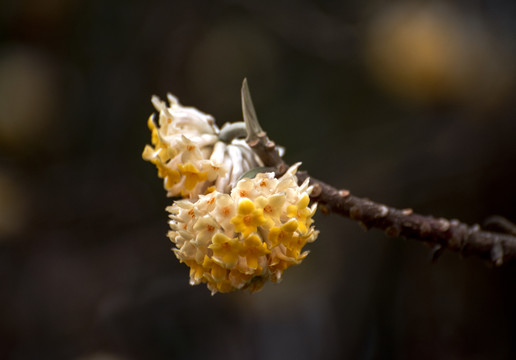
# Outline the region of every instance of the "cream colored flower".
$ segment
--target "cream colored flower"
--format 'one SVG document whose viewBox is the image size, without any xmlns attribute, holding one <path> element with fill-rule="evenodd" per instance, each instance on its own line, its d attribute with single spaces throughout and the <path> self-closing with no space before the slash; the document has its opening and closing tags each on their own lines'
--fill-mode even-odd
<svg viewBox="0 0 516 360">
<path fill-rule="evenodd" d="M 180 261 L 190 267 L 190 284 L 206 283 L 212 293 L 227 292 L 244 288 L 254 291 L 260 289 L 267 280 L 280 281 L 284 270 L 293 265 L 300 263 L 308 254 L 303 248 L 307 242 L 314 241 L 319 233 L 313 229 L 312 218 L 316 206 L 308 207 L 309 195 L 312 189 L 306 182 L 299 186 L 295 175 L 298 164 L 292 167 L 279 179 L 275 179 L 273 173 L 258 174 L 254 179 L 242 179 L 237 182 L 230 194 L 224 194 L 216 190 L 207 195 L 200 195 L 196 202 L 190 199 L 177 201 L 167 209 L 171 214 L 169 238 L 175 246 L 174 252 Z"/>
<path fill-rule="evenodd" d="M 253 179 L 242 178 L 231 191 L 231 196 L 235 199 L 247 198 L 248 199 L 253 200 L 257 197 L 258 193 L 255 189 L 255 185 Z"/>
<path fill-rule="evenodd" d="M 231 219 L 235 216 L 236 212 L 233 199 L 230 195 L 226 194 L 222 194 L 216 193 L 216 205 L 211 213 L 226 233 L 232 233 L 234 230 L 234 226 L 231 222 Z"/>
<path fill-rule="evenodd" d="M 232 268 L 238 263 L 239 257 L 239 253 L 242 246 L 238 238 L 230 238 L 224 234 L 218 233 L 212 238 L 212 244 L 207 247 L 212 250 L 213 254 L 212 258 L 220 265 L 226 268 Z"/>
<path fill-rule="evenodd" d="M 302 250 L 306 243 L 314 241 L 318 234 L 312 225 L 316 206 L 309 207 L 309 195 L 312 189 L 307 179 L 301 186 L 297 184 L 296 171 L 300 164 L 295 164 L 278 180 L 273 173 L 259 173 L 252 179 L 249 172 L 263 166 L 261 161 L 241 137 L 248 131 L 249 139 L 262 131 L 256 119 L 245 81 L 242 94 L 245 126 L 241 123 L 226 124 L 220 129 L 216 126 L 213 118 L 194 108 L 182 106 L 174 96 L 168 94 L 168 104 L 154 96 L 152 102 L 159 113 L 158 117 L 152 115 L 147 122 L 151 133 L 151 145 L 145 147 L 142 157 L 155 165 L 169 196 L 185 198 L 168 207 L 170 229 L 168 236 L 174 245 L 173 251 L 177 258 L 190 268 L 190 284 L 195 285 L 205 282 L 212 293 L 246 289 L 253 291 L 260 289 L 267 280 L 280 281 L 284 270 L 293 265 L 300 263 L 309 253 Z"/>
<path fill-rule="evenodd" d="M 201 195 L 216 190 L 222 193 L 229 193 L 242 174 L 253 168 L 262 166 L 262 162 L 243 140 L 235 138 L 224 141 L 220 139 L 222 132 L 216 125 L 212 116 L 205 114 L 194 108 L 182 106 L 175 97 L 168 94 L 169 106 L 154 95 L 152 102 L 159 113 L 159 117 L 152 115 L 148 121 L 148 126 L 151 131 L 151 145 L 147 145 L 143 152 L 142 157 L 156 166 L 158 170 L 158 176 L 164 180 L 164 186 L 169 197 L 179 196 L 195 200 Z"/>
<path fill-rule="evenodd" d="M 308 194 L 304 194 L 299 200 L 296 204 L 287 206 L 287 215 L 292 218 L 296 218 L 298 220 L 298 224 L 300 232 L 304 234 L 308 231 L 308 228 L 311 224 L 313 222 L 312 217 L 316 210 L 316 203 L 310 209 L 308 206 L 310 200 Z"/>
<path fill-rule="evenodd" d="M 279 193 L 266 197 L 260 196 L 254 201 L 257 205 L 262 211 L 265 221 L 264 225 L 266 228 L 270 228 L 276 224 L 281 223 L 281 215 L 284 208 L 286 197 L 284 193 Z"/>
<path fill-rule="evenodd" d="M 197 220 L 193 226 L 193 230 L 197 233 L 195 240 L 197 246 L 208 246 L 208 245 L 213 237 L 219 230 L 220 226 L 211 215 L 205 215 Z"/>
</svg>

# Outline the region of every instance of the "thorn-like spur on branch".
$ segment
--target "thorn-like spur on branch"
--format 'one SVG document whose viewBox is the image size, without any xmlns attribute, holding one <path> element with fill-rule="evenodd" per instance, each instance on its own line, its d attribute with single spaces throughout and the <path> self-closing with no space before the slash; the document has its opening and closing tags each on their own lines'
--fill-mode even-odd
<svg viewBox="0 0 516 360">
<path fill-rule="evenodd" d="M 421 215 L 413 213 L 412 209 L 398 209 L 351 195 L 348 190 L 339 190 L 332 186 L 310 176 L 310 183 L 314 186 L 311 196 L 312 201 L 319 202 L 323 211 L 336 213 L 356 221 L 366 229 L 373 228 L 382 229 L 389 237 L 405 237 L 428 243 L 433 249 L 432 255 L 433 261 L 446 249 L 458 252 L 464 255 L 475 255 L 487 260 L 498 266 L 516 259 L 516 235 L 513 224 L 508 221 L 497 220 L 496 223 L 503 232 L 487 231 L 481 229 L 479 225 L 468 225 L 456 220 L 450 220 Z M 246 80 L 244 79 L 242 90 L 242 102 L 243 114 L 248 133 L 247 141 L 249 145 L 262 160 L 264 165 L 275 169 L 276 174 L 281 175 L 289 168 L 281 158 L 274 142 L 269 139 L 259 125 Z M 309 177 L 308 173 L 300 171 L 296 174 L 300 183 Z"/>
<path fill-rule="evenodd" d="M 241 96 L 243 118 L 246 125 L 247 132 L 247 136 L 246 140 L 248 144 L 260 158 L 266 167 L 273 167 L 277 173 L 284 173 L 288 168 L 281 158 L 274 142 L 268 138 L 266 132 L 263 131 L 260 125 L 255 111 L 247 81 L 245 78 L 242 85 Z"/>
</svg>

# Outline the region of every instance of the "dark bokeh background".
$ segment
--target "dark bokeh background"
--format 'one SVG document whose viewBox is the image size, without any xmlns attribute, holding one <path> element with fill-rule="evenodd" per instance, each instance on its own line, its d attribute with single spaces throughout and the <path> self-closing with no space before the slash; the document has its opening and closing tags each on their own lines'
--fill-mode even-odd
<svg viewBox="0 0 516 360">
<path fill-rule="evenodd" d="M 259 294 L 237 293 L 212 296 L 204 286 L 189 287 L 186 267 L 176 261 L 167 238 L 167 199 L 153 166 L 141 160 L 141 151 L 150 138 L 145 120 L 153 110 L 149 97 L 173 92 L 182 102 L 214 115 L 219 123 L 240 120 L 240 83 L 247 75 L 261 122 L 272 138 L 287 148 L 286 161 L 299 161 L 314 176 L 363 196 L 394 206 L 475 223 L 497 213 L 516 221 L 516 125 L 515 84 L 516 6 L 512 0 L 431 2 L 367 1 L 240 1 L 236 0 L 134 1 L 9 0 L 0 2 L 0 359 L 76 359 L 87 360 L 142 359 L 372 359 L 376 358 L 427 359 L 512 359 L 516 357 L 516 265 L 494 268 L 477 259 L 445 253 L 435 265 L 429 261 L 429 249 L 413 240 L 391 239 L 376 231 L 365 232 L 349 219 L 318 214 L 315 222 L 321 233 L 303 264 L 286 272 L 282 285 L 268 284 Z"/>
</svg>

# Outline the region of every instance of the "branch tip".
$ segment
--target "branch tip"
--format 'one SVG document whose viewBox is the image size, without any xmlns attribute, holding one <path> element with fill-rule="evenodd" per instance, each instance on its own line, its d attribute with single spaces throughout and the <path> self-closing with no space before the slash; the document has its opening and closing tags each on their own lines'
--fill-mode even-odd
<svg viewBox="0 0 516 360">
<path fill-rule="evenodd" d="M 242 84 L 241 93 L 241 98 L 243 119 L 246 125 L 247 133 L 247 142 L 253 141 L 260 138 L 260 134 L 264 133 L 259 123 L 251 96 L 247 80 L 245 77 Z"/>
</svg>

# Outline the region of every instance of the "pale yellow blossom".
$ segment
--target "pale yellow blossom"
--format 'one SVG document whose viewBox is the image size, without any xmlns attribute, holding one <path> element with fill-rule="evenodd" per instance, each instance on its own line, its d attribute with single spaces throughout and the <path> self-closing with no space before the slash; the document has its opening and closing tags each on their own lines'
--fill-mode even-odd
<svg viewBox="0 0 516 360">
<path fill-rule="evenodd" d="M 293 236 L 293 235 L 298 228 L 298 223 L 296 219 L 291 219 L 280 227 L 275 227 L 271 228 L 268 235 L 268 239 L 271 244 L 271 248 L 283 243 L 289 243 Z"/>
<path fill-rule="evenodd" d="M 308 231 L 308 227 L 310 226 L 313 221 L 311 218 L 315 212 L 315 208 L 311 209 L 308 206 L 310 200 L 308 194 L 305 193 L 298 202 L 294 205 L 289 205 L 287 208 L 287 215 L 292 218 L 296 218 L 298 220 L 298 224 L 300 232 L 304 234 Z"/>
<path fill-rule="evenodd" d="M 152 97 L 152 102 L 159 113 L 158 119 L 153 115 L 149 118 L 147 123 L 151 133 L 151 145 L 145 146 L 142 157 L 156 166 L 159 177 L 163 179 L 163 185 L 167 192 L 168 196 L 174 197 L 178 196 L 194 199 L 215 189 L 223 193 L 228 192 L 236 183 L 240 176 L 249 170 L 263 165 L 261 161 L 253 152 L 246 143 L 238 139 L 232 139 L 227 144 L 219 139 L 220 131 L 211 116 L 203 113 L 194 108 L 182 106 L 174 96 L 168 95 L 169 106 L 157 97 Z"/>
<path fill-rule="evenodd" d="M 264 243 L 258 235 L 254 234 L 244 239 L 244 245 L 240 253 L 241 256 L 245 257 L 246 261 L 247 267 L 254 272 L 257 269 L 259 273 L 262 269 L 260 267 L 260 263 L 266 263 L 265 255 L 270 253 L 266 243 Z"/>
<path fill-rule="evenodd" d="M 265 220 L 264 227 L 269 228 L 281 222 L 281 216 L 286 199 L 285 195 L 280 193 L 281 194 L 275 194 L 268 197 L 260 196 L 256 198 L 255 202 L 258 207 L 262 209 Z"/>
<path fill-rule="evenodd" d="M 207 195 L 200 195 L 196 201 L 190 199 L 177 201 L 167 209 L 171 214 L 169 238 L 176 246 L 174 252 L 178 259 L 190 267 L 190 284 L 206 283 L 212 293 L 233 291 L 239 289 L 259 290 L 268 279 L 275 282 L 281 281 L 284 270 L 291 266 L 298 264 L 309 254 L 303 249 L 306 243 L 314 241 L 319 233 L 313 229 L 312 218 L 316 207 L 308 207 L 310 187 L 297 185 L 295 169 L 291 169 L 279 179 L 275 179 L 273 173 L 260 174 L 252 179 L 241 179 L 230 194 L 223 194 L 215 190 Z M 242 191 L 252 190 L 242 197 Z M 280 185 L 282 190 L 278 192 Z"/>
<path fill-rule="evenodd" d="M 238 260 L 238 256 L 242 245 L 238 238 L 231 238 L 221 233 L 217 233 L 212 239 L 212 244 L 207 247 L 213 251 L 213 259 L 217 261 L 218 264 L 226 268 L 233 268 L 237 264 Z"/>
<path fill-rule="evenodd" d="M 246 198 L 239 201 L 237 209 L 237 215 L 232 218 L 231 222 L 235 227 L 235 231 L 242 233 L 244 238 L 250 234 L 257 231 L 258 227 L 266 223 L 266 219 L 263 215 L 263 210 L 256 207 L 254 202 Z"/>
</svg>

